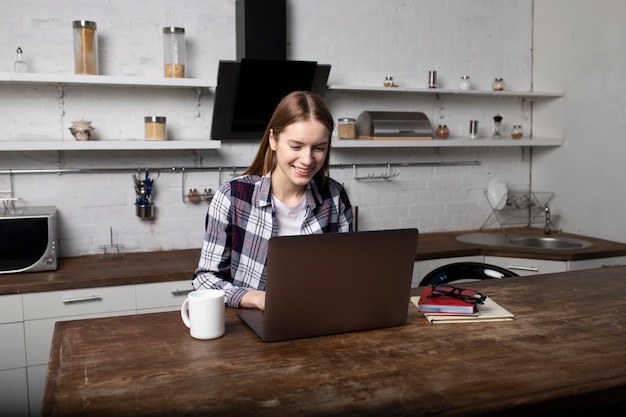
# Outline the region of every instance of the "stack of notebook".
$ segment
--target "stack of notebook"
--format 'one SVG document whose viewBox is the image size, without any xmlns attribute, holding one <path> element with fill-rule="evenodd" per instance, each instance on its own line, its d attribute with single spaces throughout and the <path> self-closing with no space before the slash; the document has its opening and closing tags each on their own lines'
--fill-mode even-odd
<svg viewBox="0 0 626 417">
<path fill-rule="evenodd" d="M 432 293 L 432 287 L 426 287 L 420 296 L 411 298 L 411 302 L 423 313 L 430 323 L 452 323 L 475 322 L 510 321 L 514 319 L 514 315 L 502 307 L 487 296 L 482 304 L 469 303 L 458 298 L 446 296 L 434 297 L 429 297 Z"/>
</svg>

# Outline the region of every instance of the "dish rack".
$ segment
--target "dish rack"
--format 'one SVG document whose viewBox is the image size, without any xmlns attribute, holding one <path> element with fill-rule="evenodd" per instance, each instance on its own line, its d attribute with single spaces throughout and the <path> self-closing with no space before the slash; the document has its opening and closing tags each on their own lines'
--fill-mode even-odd
<svg viewBox="0 0 626 417">
<path fill-rule="evenodd" d="M 513 190 L 508 190 L 507 194 L 493 206 L 486 190 L 484 194 L 491 208 L 491 213 L 479 228 L 482 229 L 488 224 L 491 219 L 495 217 L 503 231 L 505 226 L 530 226 L 541 223 L 545 224 L 545 209 L 555 197 L 555 193 L 551 192 L 517 191 Z M 558 219 L 558 215 L 551 215 L 551 222 L 555 223 Z M 498 211 L 497 206 L 503 206 Z"/>
</svg>

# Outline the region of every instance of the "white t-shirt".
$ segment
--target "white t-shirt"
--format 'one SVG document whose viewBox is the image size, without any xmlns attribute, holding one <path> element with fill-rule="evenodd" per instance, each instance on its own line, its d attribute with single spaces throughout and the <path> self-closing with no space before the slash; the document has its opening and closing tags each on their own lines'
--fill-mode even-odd
<svg viewBox="0 0 626 417">
<path fill-rule="evenodd" d="M 301 227 L 306 215 L 306 193 L 299 202 L 294 206 L 289 206 L 285 204 L 273 195 L 272 196 L 272 201 L 276 216 L 278 227 L 278 236 L 293 235 L 299 235 Z"/>
</svg>

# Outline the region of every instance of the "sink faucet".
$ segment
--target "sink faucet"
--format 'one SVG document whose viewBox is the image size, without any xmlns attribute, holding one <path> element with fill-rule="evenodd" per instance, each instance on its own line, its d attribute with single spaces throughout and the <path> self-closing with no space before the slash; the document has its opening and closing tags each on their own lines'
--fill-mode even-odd
<svg viewBox="0 0 626 417">
<path fill-rule="evenodd" d="M 550 209 L 548 205 L 546 204 L 544 208 L 545 212 L 545 217 L 544 234 L 546 235 L 550 235 L 552 230 L 551 219 Z"/>
</svg>

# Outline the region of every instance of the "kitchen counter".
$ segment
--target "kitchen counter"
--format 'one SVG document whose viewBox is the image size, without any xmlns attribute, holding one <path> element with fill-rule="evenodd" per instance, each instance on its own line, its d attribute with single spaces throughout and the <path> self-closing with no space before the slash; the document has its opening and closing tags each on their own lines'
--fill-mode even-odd
<svg viewBox="0 0 626 417">
<path fill-rule="evenodd" d="M 548 274 L 541 281 L 533 277 L 483 281 L 472 284 L 515 315 L 514 322 L 431 325 L 411 303 L 406 326 L 265 344 L 236 316 L 236 309 L 226 309 L 225 336 L 209 341 L 194 340 L 176 312 L 56 322 L 43 406 L 43 416 L 89 415 L 202 416 L 348 415 L 353 416 L 523 416 L 622 415 L 626 405 L 626 290 L 626 266 Z"/>
<path fill-rule="evenodd" d="M 483 246 L 461 242 L 456 239 L 458 235 L 477 232 L 487 232 L 502 233 L 501 229 L 444 232 L 419 234 L 416 260 L 420 260 L 477 255 L 539 259 L 561 261 L 574 261 L 621 256 L 626 255 L 626 244 L 561 232 L 553 232 L 550 236 L 561 236 L 586 240 L 592 244 L 588 247 L 572 249 L 548 249 L 525 247 Z M 508 233 L 540 236 L 544 235 L 543 229 L 520 227 L 515 228 L 507 228 Z"/>
<path fill-rule="evenodd" d="M 199 258 L 200 248 L 183 250 L 136 253 L 126 253 L 124 258 L 99 259 L 99 255 L 91 255 L 67 258 L 61 258 L 57 271 L 0 275 L 0 295 L 94 287 L 134 284 L 191 279 Z M 613 242 L 565 233 L 554 233 L 553 236 L 564 236 L 585 239 L 592 243 L 590 247 L 575 249 L 548 250 L 535 248 L 490 247 L 460 242 L 455 238 L 459 235 L 474 231 L 458 231 L 454 232 L 424 233 L 419 235 L 416 260 L 421 260 L 478 255 L 569 261 L 620 256 L 626 255 L 626 244 Z M 533 228 L 511 228 L 509 233 L 517 233 L 541 235 L 544 230 Z M 499 229 L 489 231 L 499 232 Z"/>
</svg>

